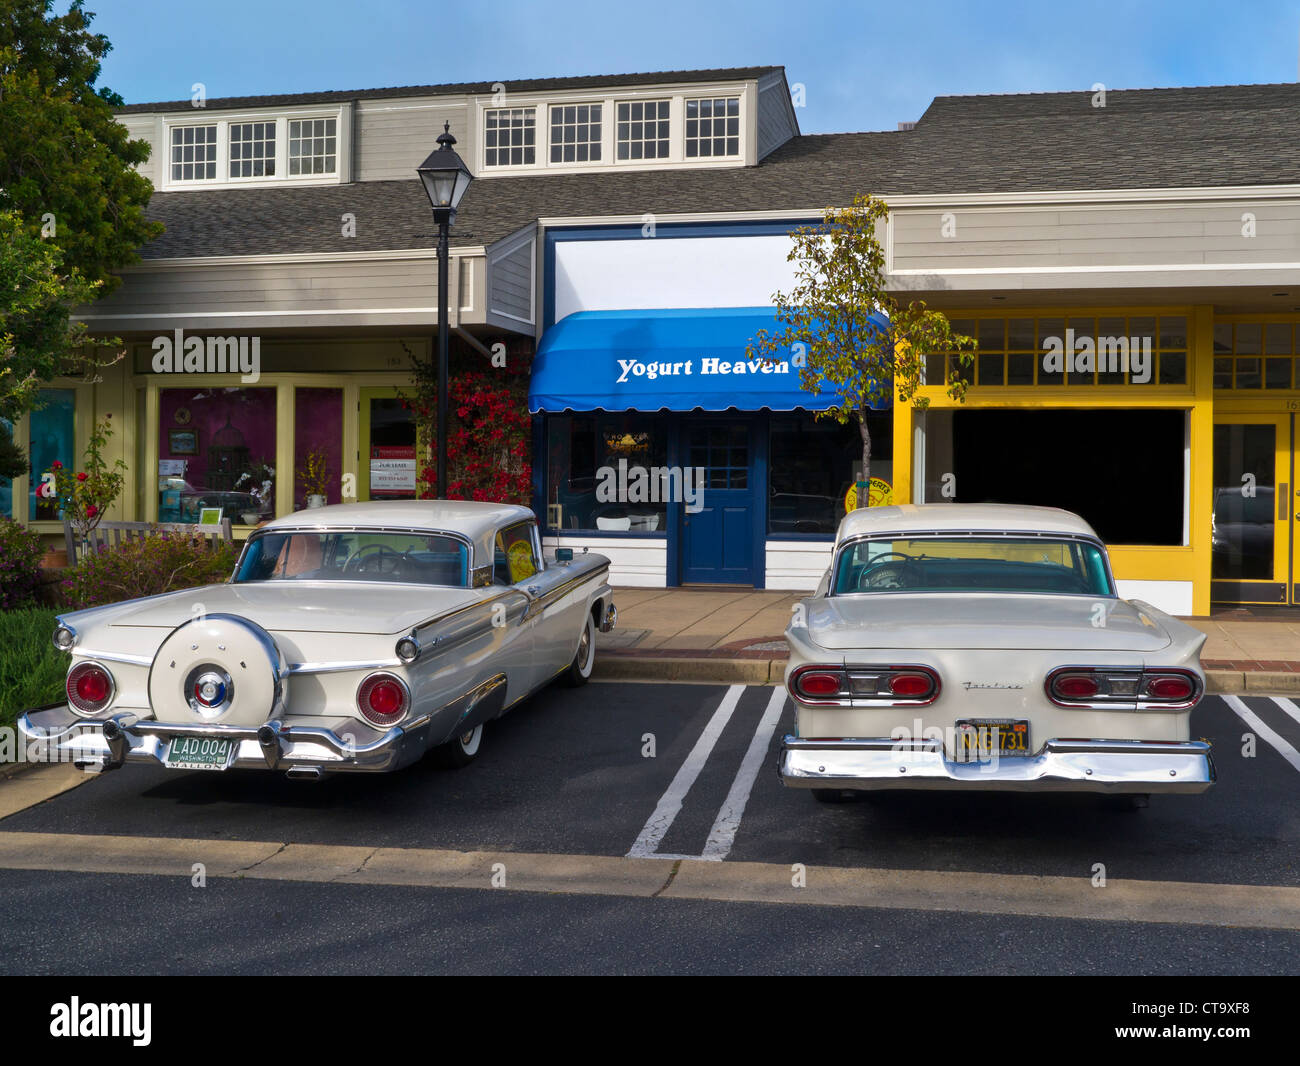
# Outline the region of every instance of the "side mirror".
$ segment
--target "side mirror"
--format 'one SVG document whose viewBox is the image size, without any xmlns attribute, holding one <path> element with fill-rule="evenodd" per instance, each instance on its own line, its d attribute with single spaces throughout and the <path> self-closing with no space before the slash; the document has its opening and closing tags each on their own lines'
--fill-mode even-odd
<svg viewBox="0 0 1300 1066">
<path fill-rule="evenodd" d="M 557 563 L 567 563 L 573 560 L 573 548 L 557 548 L 555 552 L 555 559 Z"/>
</svg>

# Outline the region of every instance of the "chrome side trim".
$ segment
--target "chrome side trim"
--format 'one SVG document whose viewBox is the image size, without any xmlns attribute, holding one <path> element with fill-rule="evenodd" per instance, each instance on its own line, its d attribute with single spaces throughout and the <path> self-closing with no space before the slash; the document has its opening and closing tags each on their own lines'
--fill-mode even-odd
<svg viewBox="0 0 1300 1066">
<path fill-rule="evenodd" d="M 153 656 L 136 655 L 124 653 L 99 651 L 90 649 L 74 649 L 73 654 L 80 659 L 96 659 L 108 662 L 115 662 L 133 665 L 151 666 L 153 660 Z"/>
<path fill-rule="evenodd" d="M 287 667 L 289 676 L 301 674 L 314 674 L 366 670 L 370 671 L 396 668 L 405 665 L 397 657 L 389 659 L 377 660 L 328 662 L 313 662 L 291 663 Z"/>
<path fill-rule="evenodd" d="M 526 615 L 530 616 L 544 611 L 546 607 L 557 600 L 562 598 L 590 580 L 603 578 L 610 567 L 607 563 L 581 574 L 571 578 L 540 596 L 532 599 Z"/>
</svg>

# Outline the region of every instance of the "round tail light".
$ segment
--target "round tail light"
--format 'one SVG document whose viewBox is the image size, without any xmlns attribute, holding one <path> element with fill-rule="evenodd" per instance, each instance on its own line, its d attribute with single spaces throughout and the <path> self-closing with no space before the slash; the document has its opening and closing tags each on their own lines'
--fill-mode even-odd
<svg viewBox="0 0 1300 1066">
<path fill-rule="evenodd" d="M 830 697 L 839 694 L 843 686 L 843 679 L 838 673 L 811 671 L 799 675 L 798 682 L 798 688 L 801 694 L 813 697 Z"/>
<path fill-rule="evenodd" d="M 83 662 L 73 667 L 68 673 L 65 685 L 65 690 L 69 704 L 79 714 L 94 714 L 104 709 L 112 699 L 114 688 L 113 679 L 107 670 L 97 663 Z"/>
<path fill-rule="evenodd" d="M 1147 684 L 1147 691 L 1149 695 L 1158 699 L 1177 701 L 1185 700 L 1191 697 L 1195 689 L 1191 679 L 1181 675 L 1168 675 L 1154 678 Z"/>
<path fill-rule="evenodd" d="M 402 679 L 392 674 L 380 673 L 371 675 L 364 680 L 358 690 L 357 703 L 359 711 L 365 720 L 376 726 L 387 727 L 395 724 L 403 718 L 409 709 L 411 701 L 409 690 Z"/>
<path fill-rule="evenodd" d="M 933 687 L 933 681 L 928 675 L 918 672 L 894 674 L 889 678 L 887 684 L 890 692 L 896 696 L 911 698 L 923 697 L 929 695 Z"/>
<path fill-rule="evenodd" d="M 1096 696 L 1100 690 L 1100 686 L 1095 678 L 1085 674 L 1073 674 L 1059 677 L 1053 682 L 1053 689 L 1058 697 L 1073 700 L 1086 699 Z"/>
</svg>

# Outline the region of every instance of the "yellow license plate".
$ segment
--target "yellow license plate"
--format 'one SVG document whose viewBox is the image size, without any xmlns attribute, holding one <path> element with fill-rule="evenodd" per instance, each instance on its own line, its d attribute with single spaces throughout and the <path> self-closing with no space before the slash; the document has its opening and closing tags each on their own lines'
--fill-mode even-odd
<svg viewBox="0 0 1300 1066">
<path fill-rule="evenodd" d="M 957 754 L 959 761 L 972 761 L 1011 757 L 1027 757 L 1031 755 L 1029 722 L 1025 720 L 965 720 L 956 722 Z"/>
</svg>

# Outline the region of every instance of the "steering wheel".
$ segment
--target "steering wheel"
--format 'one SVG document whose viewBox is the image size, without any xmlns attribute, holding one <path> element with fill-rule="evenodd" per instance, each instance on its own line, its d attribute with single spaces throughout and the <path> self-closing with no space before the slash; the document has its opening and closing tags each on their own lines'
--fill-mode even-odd
<svg viewBox="0 0 1300 1066">
<path fill-rule="evenodd" d="M 909 587 L 910 583 L 904 580 L 907 571 L 913 561 L 912 557 L 900 552 L 891 551 L 878 556 L 875 561 L 864 569 L 858 577 L 857 588 L 887 589 L 891 588 L 900 589 Z"/>
<path fill-rule="evenodd" d="M 386 545 L 380 544 L 371 544 L 362 547 L 348 559 L 344 566 L 344 574 L 367 572 L 370 568 L 368 564 L 373 560 L 375 574 L 395 573 L 402 561 L 402 555 Z M 391 564 L 385 565 L 385 558 L 392 556 Z M 373 556 L 369 553 L 379 553 Z"/>
</svg>

